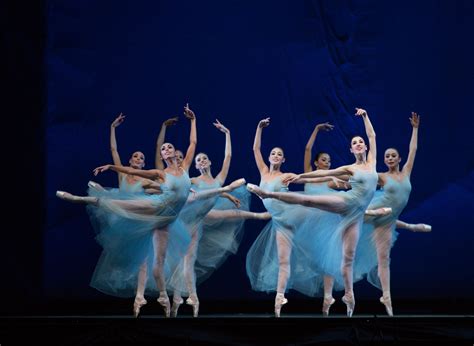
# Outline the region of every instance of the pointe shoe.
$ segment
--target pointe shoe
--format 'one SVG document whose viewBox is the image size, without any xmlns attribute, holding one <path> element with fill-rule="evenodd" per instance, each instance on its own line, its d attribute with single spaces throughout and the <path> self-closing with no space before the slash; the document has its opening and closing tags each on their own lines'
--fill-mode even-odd
<svg viewBox="0 0 474 346">
<path fill-rule="evenodd" d="M 186 301 L 186 302 L 187 305 L 191 305 L 193 309 L 193 317 L 198 317 L 199 309 L 199 302 L 198 297 L 194 295 L 195 296 L 189 296 Z"/>
<path fill-rule="evenodd" d="M 99 199 L 95 197 L 86 197 L 71 195 L 73 194 L 63 191 L 58 191 L 60 190 L 56 191 L 56 196 L 61 199 L 74 203 L 85 204 L 91 204 L 98 205 L 99 201 Z"/>
<path fill-rule="evenodd" d="M 347 315 L 348 317 L 352 317 L 355 306 L 355 301 L 354 297 L 352 297 L 350 298 L 345 295 L 342 297 L 342 301 L 346 304 L 347 310 Z"/>
<path fill-rule="evenodd" d="M 431 232 L 432 228 L 432 226 L 431 225 L 423 224 L 414 224 L 410 225 L 410 230 L 412 230 L 414 232 Z"/>
<path fill-rule="evenodd" d="M 275 317 L 279 318 L 280 316 L 282 306 L 288 303 L 288 301 L 284 296 L 282 293 L 277 293 L 276 297 L 275 298 L 275 305 L 274 309 Z"/>
<path fill-rule="evenodd" d="M 99 184 L 92 181 L 89 181 L 88 184 L 89 187 L 94 189 L 97 190 L 101 191 L 105 191 L 105 189 Z"/>
<path fill-rule="evenodd" d="M 160 294 L 160 296 L 157 300 L 159 304 L 163 307 L 165 317 L 169 318 L 170 316 L 170 303 L 169 298 L 166 294 L 166 296 L 161 296 Z"/>
<path fill-rule="evenodd" d="M 268 212 L 263 212 L 261 213 L 254 213 L 254 218 L 256 219 L 263 220 L 267 220 L 271 219 L 271 214 Z"/>
<path fill-rule="evenodd" d="M 249 183 L 246 186 L 248 191 L 255 194 L 261 199 L 265 198 L 264 193 L 262 189 L 256 185 Z"/>
<path fill-rule="evenodd" d="M 56 191 L 56 196 L 61 199 L 75 203 L 79 202 L 78 201 L 78 197 L 73 195 L 70 193 L 63 191 L 58 191 L 60 190 Z"/>
<path fill-rule="evenodd" d="M 330 298 L 325 298 L 324 297 L 322 310 L 323 316 L 327 317 L 329 314 L 330 307 L 335 303 L 335 299 L 332 297 L 328 297 Z"/>
<path fill-rule="evenodd" d="M 173 303 L 171 309 L 171 317 L 177 317 L 178 310 L 181 304 L 183 304 L 183 300 L 180 296 L 178 300 L 176 297 L 173 297 Z"/>
<path fill-rule="evenodd" d="M 143 298 L 135 298 L 135 300 L 133 306 L 133 314 L 135 318 L 139 318 L 137 317 L 139 316 L 141 307 L 147 304 L 147 301 Z"/>
<path fill-rule="evenodd" d="M 391 317 L 393 317 L 393 311 L 392 307 L 391 298 L 390 297 L 386 297 L 382 296 L 380 299 L 380 301 L 385 307 L 387 314 Z"/>
<path fill-rule="evenodd" d="M 238 188 L 246 183 L 246 180 L 243 178 L 236 180 L 231 183 L 225 187 L 226 191 L 229 192 L 234 190 Z"/>
<path fill-rule="evenodd" d="M 370 209 L 366 210 L 365 214 L 371 216 L 384 216 L 388 215 L 392 213 L 392 208 L 388 207 L 382 207 L 384 208 Z"/>
</svg>

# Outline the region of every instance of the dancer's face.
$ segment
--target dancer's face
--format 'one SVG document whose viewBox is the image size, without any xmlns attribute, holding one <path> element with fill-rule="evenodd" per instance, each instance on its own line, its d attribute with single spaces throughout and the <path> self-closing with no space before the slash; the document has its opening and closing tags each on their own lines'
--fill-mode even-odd
<svg viewBox="0 0 474 346">
<path fill-rule="evenodd" d="M 356 136 L 352 138 L 351 143 L 351 152 L 354 154 L 359 154 L 364 153 L 367 151 L 367 147 L 363 138 L 359 136 Z"/>
<path fill-rule="evenodd" d="M 397 150 L 393 148 L 390 148 L 386 150 L 384 156 L 384 162 L 389 169 L 397 167 L 400 164 L 401 160 L 400 156 Z"/>
<path fill-rule="evenodd" d="M 145 157 L 143 153 L 139 151 L 133 153 L 129 161 L 130 166 L 135 169 L 143 169 L 143 168 L 145 165 Z"/>
<path fill-rule="evenodd" d="M 184 157 L 183 152 L 179 150 L 175 150 L 175 154 L 178 166 L 181 166 L 184 159 Z"/>
<path fill-rule="evenodd" d="M 161 156 L 163 159 L 164 160 L 175 157 L 176 154 L 174 146 L 170 143 L 164 143 L 161 148 Z"/>
<path fill-rule="evenodd" d="M 314 163 L 317 168 L 317 169 L 326 170 L 330 169 L 331 165 L 331 160 L 330 155 L 326 153 L 323 153 L 319 155 L 317 159 Z"/>
<path fill-rule="evenodd" d="M 278 147 L 276 147 L 272 149 L 270 153 L 269 160 L 270 164 L 274 164 L 275 165 L 284 163 L 285 161 L 284 153 L 282 149 Z"/>
<path fill-rule="evenodd" d="M 211 162 L 206 154 L 202 153 L 201 153 L 196 156 L 195 161 L 196 169 L 200 170 L 205 169 L 211 166 Z"/>
</svg>

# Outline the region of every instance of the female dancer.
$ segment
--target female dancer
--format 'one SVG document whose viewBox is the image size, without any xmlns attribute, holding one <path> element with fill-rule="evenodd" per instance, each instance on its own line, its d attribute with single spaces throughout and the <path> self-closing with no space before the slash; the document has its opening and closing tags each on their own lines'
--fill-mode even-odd
<svg viewBox="0 0 474 346">
<path fill-rule="evenodd" d="M 355 267 L 357 272 L 360 265 L 363 272 L 368 272 L 368 281 L 382 290 L 383 294 L 379 301 L 384 305 L 389 316 L 393 316 L 390 291 L 390 251 L 398 235 L 395 229 L 397 225 L 397 219 L 407 203 L 411 190 L 410 176 L 413 168 L 417 147 L 419 122 L 421 118 L 413 111 L 409 120 L 412 126 L 412 133 L 407 160 L 401 171 L 400 166 L 401 158 L 397 149 L 390 148 L 385 151 L 384 162 L 388 169 L 387 173 L 378 173 L 379 183 L 383 190 L 378 191 L 368 207 L 377 208 L 381 206 L 391 207 L 393 211 L 390 215 L 366 218 L 358 247 Z M 430 231 L 429 225 L 410 227 L 421 231 Z"/>
<path fill-rule="evenodd" d="M 351 318 L 355 305 L 355 299 L 353 291 L 353 263 L 363 217 L 365 211 L 374 194 L 377 185 L 376 160 L 376 144 L 375 133 L 366 111 L 362 109 L 356 108 L 356 115 L 363 119 L 370 147 L 369 152 L 363 138 L 359 136 L 353 137 L 351 141 L 351 151 L 355 156 L 356 160 L 354 164 L 340 167 L 336 169 L 318 170 L 300 175 L 289 174 L 283 179 L 283 183 L 290 183 L 300 178 L 350 175 L 351 190 L 335 194 L 321 195 L 306 195 L 295 193 L 287 193 L 268 191 L 251 184 L 247 185 L 248 189 L 263 198 L 272 198 L 292 204 L 299 204 L 340 214 L 342 219 L 337 232 L 342 235 L 343 259 L 339 261 L 345 290 L 342 300 L 347 305 L 347 315 Z M 331 267 L 324 269 L 324 274 L 332 274 Z"/>
<path fill-rule="evenodd" d="M 312 256 L 311 251 L 307 251 L 308 232 L 301 232 L 313 210 L 309 208 L 287 204 L 277 200 L 265 199 L 263 203 L 271 215 L 272 219 L 257 238 L 247 254 L 246 269 L 253 289 L 267 292 L 276 291 L 275 304 L 275 316 L 279 318 L 282 305 L 287 303 L 284 293 L 289 289 L 295 289 L 307 295 L 312 295 L 315 279 L 319 274 L 313 270 L 313 266 L 308 266 Z M 287 186 L 282 182 L 291 175 L 281 172 L 281 166 L 285 160 L 283 150 L 278 147 L 272 149 L 269 157 L 270 167 L 265 164 L 260 150 L 262 129 L 270 124 L 269 118 L 260 121 L 257 127 L 253 148 L 256 163 L 261 175 L 261 188 L 267 191 L 287 191 Z M 332 178 L 320 178 L 312 181 L 326 181 Z M 304 233 L 307 237 L 301 237 Z"/>
<path fill-rule="evenodd" d="M 117 295 L 129 294 L 131 289 L 135 290 L 137 280 L 136 275 L 140 267 L 146 259 L 152 260 L 153 274 L 159 293 L 158 303 L 163 306 L 166 316 L 169 316 L 170 304 L 166 290 L 164 269 L 165 259 L 169 236 L 168 234 L 169 226 L 176 218 L 188 197 L 190 185 L 188 170 L 192 161 L 197 141 L 196 126 L 196 117 L 187 104 L 184 109 L 184 114 L 191 122 L 190 143 L 181 167 L 177 165 L 175 150 L 173 144 L 165 143 L 161 148 L 161 154 L 167 165 L 166 170 L 141 170 L 123 166 L 107 165 L 99 167 L 94 170 L 95 175 L 109 169 L 122 173 L 135 175 L 152 180 L 161 179 L 165 182 L 161 186 L 162 194 L 123 196 L 116 196 L 105 194 L 101 197 L 78 197 L 62 191 L 57 192 L 58 197 L 69 201 L 90 204 L 95 206 L 94 211 L 95 220 L 102 226 L 99 238 L 110 260 L 106 263 L 115 263 L 123 266 L 116 268 L 109 268 L 103 263 L 99 263 L 93 276 L 99 277 L 96 282 L 103 281 L 102 290 L 107 293 Z M 169 237 L 181 245 L 186 244 L 189 240 L 184 236 Z M 154 248 L 148 256 L 150 246 Z M 175 256 L 179 258 L 179 252 Z"/>
</svg>

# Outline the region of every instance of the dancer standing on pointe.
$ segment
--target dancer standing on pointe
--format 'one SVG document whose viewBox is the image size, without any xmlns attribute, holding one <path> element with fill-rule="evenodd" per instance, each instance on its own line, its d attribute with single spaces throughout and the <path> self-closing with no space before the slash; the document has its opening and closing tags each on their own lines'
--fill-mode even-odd
<svg viewBox="0 0 474 346">
<path fill-rule="evenodd" d="M 370 147 L 369 151 L 362 137 L 356 136 L 351 139 L 351 151 L 357 160 L 354 164 L 340 167 L 336 169 L 318 170 L 298 175 L 288 173 L 283 182 L 290 183 L 301 178 L 350 175 L 351 190 L 334 194 L 313 196 L 294 193 L 288 193 L 268 191 L 251 184 L 247 185 L 248 189 L 265 199 L 269 198 L 279 200 L 287 203 L 298 204 L 340 214 L 342 216 L 342 220 L 337 230 L 342 236 L 343 250 L 341 262 L 332 264 L 340 268 L 345 289 L 345 293 L 342 300 L 347 305 L 347 315 L 351 318 L 355 305 L 355 299 L 353 289 L 353 263 L 361 226 L 364 214 L 374 194 L 377 184 L 376 161 L 376 144 L 375 133 L 366 111 L 362 109 L 356 108 L 356 116 L 362 117 L 365 127 Z M 324 272 L 329 275 L 333 270 L 329 268 Z"/>
<path fill-rule="evenodd" d="M 395 232 L 396 225 L 405 224 L 397 219 L 407 204 L 411 190 L 410 176 L 413 168 L 417 149 L 419 123 L 421 118 L 413 111 L 409 119 L 412 126 L 412 133 L 407 161 L 400 171 L 401 158 L 398 150 L 394 148 L 386 149 L 384 156 L 384 162 L 388 169 L 387 173 L 378 173 L 379 184 L 383 187 L 375 195 L 368 208 L 378 208 L 382 206 L 391 207 L 393 212 L 388 216 L 366 217 L 363 227 L 357 251 L 355 266 L 355 271 L 369 274 L 367 278 L 370 283 L 382 290 L 383 294 L 379 301 L 384 305 L 389 316 L 393 316 L 390 289 L 390 251 L 399 233 Z M 431 226 L 423 224 L 419 224 L 406 227 L 412 231 L 431 232 Z M 359 272 L 358 276 L 363 275 Z"/>
<path fill-rule="evenodd" d="M 186 233 L 180 233 L 178 226 L 175 236 L 169 237 L 170 224 L 176 219 L 188 196 L 190 188 L 190 182 L 188 171 L 192 161 L 197 141 L 195 114 L 185 105 L 184 114 L 191 121 L 190 144 L 181 167 L 178 168 L 174 146 L 166 142 L 161 148 L 161 154 L 167 165 L 166 170 L 141 170 L 128 167 L 109 165 L 99 167 L 94 170 L 95 175 L 110 169 L 122 173 L 135 175 L 151 180 L 162 179 L 161 194 L 123 195 L 110 195 L 105 193 L 103 197 L 78 197 L 62 191 L 57 192 L 57 197 L 73 202 L 89 204 L 95 206 L 92 210 L 94 217 L 93 222 L 100 225 L 99 241 L 106 251 L 108 260 L 104 262 L 99 261 L 94 274 L 96 282 L 101 283 L 100 290 L 106 293 L 119 296 L 129 296 L 135 293 L 137 281 L 137 274 L 144 261 L 148 260 L 153 268 L 153 275 L 159 294 L 158 302 L 163 306 L 166 317 L 170 315 L 170 304 L 165 285 L 165 260 L 170 263 L 179 263 L 181 255 L 179 248 L 185 248 L 189 242 L 189 238 Z M 173 240 L 175 252 L 167 251 L 168 245 L 168 239 Z M 110 263 L 115 265 L 109 268 Z M 165 257 L 171 254 L 171 258 Z"/>
<path fill-rule="evenodd" d="M 246 264 L 246 269 L 252 288 L 257 291 L 272 292 L 276 291 L 275 304 L 275 316 L 280 317 L 281 307 L 288 302 L 284 295 L 287 290 L 294 289 L 308 295 L 313 293 L 315 278 L 319 275 L 310 264 L 312 260 L 312 253 L 306 250 L 306 244 L 311 233 L 307 232 L 301 232 L 301 228 L 309 225 L 306 221 L 313 211 L 311 208 L 284 203 L 278 200 L 266 199 L 264 204 L 272 218 L 254 242 L 247 255 Z M 269 158 L 270 168 L 265 164 L 260 150 L 262 129 L 270 125 L 270 119 L 266 118 L 260 121 L 257 127 L 253 147 L 255 159 L 261 178 L 260 187 L 266 191 L 288 191 L 287 185 L 283 181 L 292 175 L 281 172 L 281 166 L 285 160 L 282 148 L 276 147 L 271 150 Z M 331 180 L 331 177 L 315 178 L 307 181 L 318 182 Z M 306 238 L 300 235 L 306 233 Z M 288 192 L 280 192 L 284 194 Z"/>
</svg>

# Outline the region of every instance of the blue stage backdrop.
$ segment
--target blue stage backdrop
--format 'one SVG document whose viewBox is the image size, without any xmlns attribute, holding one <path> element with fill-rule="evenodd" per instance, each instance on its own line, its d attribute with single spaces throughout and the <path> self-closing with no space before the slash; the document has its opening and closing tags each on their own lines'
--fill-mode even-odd
<svg viewBox="0 0 474 346">
<path fill-rule="evenodd" d="M 263 131 L 262 151 L 265 158 L 273 146 L 281 146 L 285 151 L 284 171 L 303 172 L 304 146 L 315 125 L 327 121 L 335 125 L 335 130 L 318 135 L 314 152 L 324 150 L 331 154 L 333 167 L 354 162 L 348 144 L 353 134 L 365 134 L 362 121 L 354 115 L 354 106 L 367 109 L 377 133 L 379 171 L 384 171 L 383 152 L 388 147 L 397 147 L 405 161 L 411 134 L 410 111 L 421 114 L 418 151 L 412 178 L 413 189 L 410 200 L 401 218 L 407 222 L 432 224 L 434 230 L 428 234 L 402 231 L 392 253 L 392 296 L 399 298 L 471 298 L 474 287 L 473 265 L 474 183 L 473 127 L 474 49 L 472 45 L 474 4 L 470 1 L 234 1 L 48 1 L 47 74 L 48 78 L 47 147 L 47 223 L 44 240 L 44 292 L 46 296 L 91 299 L 106 297 L 88 286 L 100 251 L 85 208 L 55 198 L 56 189 L 84 195 L 89 179 L 107 186 L 117 186 L 116 173 L 107 172 L 94 179 L 92 169 L 112 161 L 109 146 L 109 125 L 121 111 L 126 114 L 126 121 L 117 129 L 118 149 L 124 163 L 136 149 L 146 154 L 147 168 L 154 167 L 155 143 L 162 121 L 179 114 L 179 124 L 168 129 L 167 140 L 185 150 L 189 136 L 189 123 L 182 113 L 186 101 L 197 115 L 198 151 L 205 151 L 212 160 L 214 174 L 219 171 L 224 153 L 224 135 L 211 125 L 216 117 L 231 130 L 233 153 L 228 181 L 242 177 L 253 183 L 259 183 L 259 174 L 253 158 L 252 145 L 257 122 L 271 116 L 271 125 Z M 259 299 L 268 295 L 253 292 L 245 273 L 245 255 L 265 223 L 246 222 L 244 238 L 237 255 L 232 257 L 200 287 L 200 296 L 209 299 Z M 376 290 L 365 282 L 355 284 L 357 297 L 378 297 Z M 251 210 L 264 211 L 260 200 L 253 196 Z M 199 174 L 193 167 L 191 176 Z"/>
</svg>

